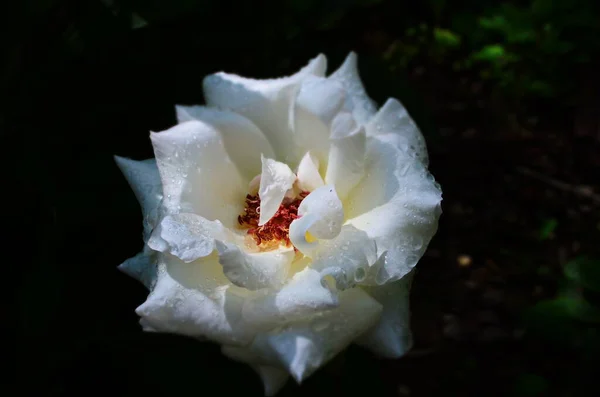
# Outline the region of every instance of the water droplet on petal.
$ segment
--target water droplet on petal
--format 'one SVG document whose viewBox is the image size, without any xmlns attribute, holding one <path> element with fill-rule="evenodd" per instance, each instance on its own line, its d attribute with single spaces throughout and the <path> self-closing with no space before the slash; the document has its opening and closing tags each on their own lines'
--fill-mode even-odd
<svg viewBox="0 0 600 397">
<path fill-rule="evenodd" d="M 361 267 L 360 267 L 356 269 L 354 274 L 354 278 L 356 282 L 363 282 L 366 277 L 366 271 Z"/>
<path fill-rule="evenodd" d="M 413 248 L 416 250 L 418 250 L 423 247 L 423 238 L 419 235 L 415 235 L 414 237 Z"/>
<path fill-rule="evenodd" d="M 411 254 L 407 256 L 405 260 L 405 265 L 410 268 L 414 267 L 417 263 L 419 259 L 419 258 L 417 255 Z"/>
</svg>

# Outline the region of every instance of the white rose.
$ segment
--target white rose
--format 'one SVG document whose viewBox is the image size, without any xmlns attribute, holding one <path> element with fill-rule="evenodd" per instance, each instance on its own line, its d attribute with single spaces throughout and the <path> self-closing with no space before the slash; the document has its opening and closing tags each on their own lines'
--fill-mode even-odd
<svg viewBox="0 0 600 397">
<path fill-rule="evenodd" d="M 358 75 L 356 55 L 351 53 L 339 69 L 326 78 L 326 58 L 321 54 L 291 77 L 268 80 L 250 79 L 220 72 L 204 78 L 205 106 L 176 106 L 179 124 L 168 130 L 151 134 L 156 160 L 137 161 L 115 157 L 140 202 L 144 216 L 144 251 L 120 265 L 120 269 L 144 283 L 151 291 L 146 301 L 136 310 L 144 330 L 180 334 L 219 342 L 225 355 L 251 365 L 262 378 L 267 396 L 278 392 L 290 374 L 299 383 L 354 341 L 385 357 L 400 357 L 411 345 L 408 297 L 412 271 L 436 230 L 442 193 L 427 169 L 427 150 L 420 131 L 399 101 L 391 98 L 378 111 L 367 95 Z"/>
</svg>

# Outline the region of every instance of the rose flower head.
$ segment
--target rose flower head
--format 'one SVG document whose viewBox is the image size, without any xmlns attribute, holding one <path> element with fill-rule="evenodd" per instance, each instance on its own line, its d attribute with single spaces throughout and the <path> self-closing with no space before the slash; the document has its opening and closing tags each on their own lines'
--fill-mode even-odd
<svg viewBox="0 0 600 397">
<path fill-rule="evenodd" d="M 137 161 L 115 157 L 141 205 L 144 219 L 144 249 L 120 265 L 121 270 L 142 282 L 150 291 L 146 301 L 135 310 L 145 331 L 173 333 L 220 343 L 224 355 L 250 365 L 262 378 L 267 396 L 278 392 L 290 375 L 299 383 L 353 342 L 385 357 L 400 357 L 413 344 L 409 324 L 409 289 L 414 269 L 436 231 L 440 212 L 441 190 L 429 172 L 426 145 L 418 128 L 398 99 L 390 99 L 378 110 L 366 93 L 358 73 L 356 55 L 352 52 L 334 73 L 326 76 L 326 56 L 320 55 L 293 76 L 263 81 L 220 72 L 206 77 L 203 84 L 206 106 L 176 106 L 178 125 L 150 136 L 156 159 Z"/>
</svg>

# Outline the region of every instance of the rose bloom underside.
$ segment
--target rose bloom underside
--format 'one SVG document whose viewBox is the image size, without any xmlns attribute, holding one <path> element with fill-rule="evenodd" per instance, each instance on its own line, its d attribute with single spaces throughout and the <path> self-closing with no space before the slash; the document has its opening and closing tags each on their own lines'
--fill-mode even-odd
<svg viewBox="0 0 600 397">
<path fill-rule="evenodd" d="M 220 72 L 204 78 L 205 106 L 176 106 L 178 125 L 150 136 L 156 159 L 138 161 L 115 157 L 141 205 L 144 219 L 144 250 L 120 265 L 120 269 L 142 282 L 151 291 L 146 301 L 136 309 L 143 330 L 178 334 L 219 342 L 226 356 L 247 363 L 261 376 L 267 396 L 278 392 L 290 375 L 299 383 L 351 343 L 357 343 L 384 357 L 401 357 L 412 343 L 409 325 L 409 290 L 414 268 L 436 231 L 442 192 L 427 169 L 428 159 L 424 139 L 400 101 L 391 98 L 378 110 L 367 95 L 358 74 L 356 56 L 353 52 L 333 74 L 326 76 L 326 58 L 320 54 L 296 74 L 281 79 L 255 80 Z"/>
</svg>

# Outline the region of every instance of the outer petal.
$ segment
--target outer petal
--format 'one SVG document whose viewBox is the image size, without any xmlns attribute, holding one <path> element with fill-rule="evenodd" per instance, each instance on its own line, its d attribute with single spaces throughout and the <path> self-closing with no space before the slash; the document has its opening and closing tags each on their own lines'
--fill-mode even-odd
<svg viewBox="0 0 600 397">
<path fill-rule="evenodd" d="M 366 137 L 364 128 L 356 126 L 353 117 L 348 113 L 342 111 L 333 121 L 332 128 L 331 143 L 327 171 L 325 179 L 326 183 L 335 186 L 340 198 L 344 199 L 349 193 L 359 182 L 363 178 L 366 152 Z"/>
<path fill-rule="evenodd" d="M 328 79 L 338 82 L 342 84 L 347 94 L 346 99 L 345 109 L 351 111 L 358 124 L 365 125 L 376 112 L 376 107 L 374 102 L 368 97 L 360 78 L 357 65 L 357 55 L 352 51 L 347 57 L 344 62 Z"/>
<path fill-rule="evenodd" d="M 260 212 L 259 227 L 268 222 L 275 214 L 279 208 L 287 191 L 291 189 L 296 179 L 296 175 L 292 171 L 286 164 L 268 158 L 262 157 L 262 169 L 260 181 L 259 196 L 261 200 L 260 207 Z"/>
<path fill-rule="evenodd" d="M 274 395 L 283 388 L 289 378 L 289 374 L 283 370 L 275 367 L 267 366 L 254 366 L 255 371 L 257 372 L 261 379 L 263 383 L 264 387 L 265 396 L 269 397 Z"/>
<path fill-rule="evenodd" d="M 118 269 L 122 271 L 131 277 L 141 282 L 147 289 L 152 289 L 157 280 L 157 267 L 156 263 L 155 252 L 146 246 L 144 246 L 144 249 L 134 257 L 128 259 L 118 266 Z"/>
<path fill-rule="evenodd" d="M 311 268 L 320 272 L 321 276 L 324 282 L 328 276 L 333 277 L 335 282 L 336 288 L 344 290 L 364 281 L 367 275 L 370 270 L 370 266 L 374 264 L 377 258 L 377 252 L 375 242 L 363 231 L 357 229 L 351 225 L 346 225 L 342 227 L 340 234 L 335 239 L 323 241 L 315 252 Z"/>
<path fill-rule="evenodd" d="M 410 116 L 402 104 L 394 98 L 390 98 L 366 126 L 366 131 L 369 136 L 378 136 L 385 135 L 389 141 L 394 143 L 400 150 L 410 156 L 416 157 L 427 166 L 428 162 L 428 155 L 425 140 L 416 124 Z"/>
<path fill-rule="evenodd" d="M 318 247 L 318 242 L 308 242 L 306 237 L 307 233 L 318 239 L 333 239 L 340 233 L 344 217 L 344 213 L 342 205 L 333 186 L 326 185 L 315 190 L 302 201 L 298 209 L 298 214 L 300 218 L 293 221 L 290 225 L 290 229 L 289 233 L 290 239 L 294 246 L 304 254 L 311 257 L 313 251 Z"/>
<path fill-rule="evenodd" d="M 174 333 L 194 337 L 206 337 L 220 343 L 231 344 L 245 344 L 251 341 L 254 335 L 254 331 L 242 323 L 241 312 L 244 300 L 248 297 L 248 291 L 231 285 L 222 273 L 216 254 L 187 264 L 168 254 L 158 254 L 159 270 L 158 279 L 154 288 L 144 303 L 135 311 L 144 320 L 144 324 L 160 332 Z"/>
<path fill-rule="evenodd" d="M 160 176 L 155 159 L 150 159 L 141 161 L 137 161 L 117 156 L 114 156 L 115 161 L 127 180 L 140 204 L 144 220 L 144 241 L 148 238 L 149 234 L 154 227 L 157 221 L 157 212 L 162 196 L 162 186 Z"/>
<path fill-rule="evenodd" d="M 366 174 L 370 176 L 364 179 L 356 189 L 349 196 L 347 205 L 350 224 L 365 232 L 376 241 L 379 258 L 364 282 L 372 285 L 397 280 L 405 275 L 415 266 L 437 229 L 437 222 L 440 214 L 441 191 L 423 164 L 415 158 L 409 156 L 388 140 L 386 136 L 368 139 Z"/>
<path fill-rule="evenodd" d="M 260 173 L 261 165 L 261 154 L 269 158 L 274 158 L 275 154 L 268 140 L 256 125 L 246 118 L 236 113 L 225 110 L 218 110 L 202 106 L 176 106 L 177 119 L 180 123 L 192 120 L 199 120 L 209 124 L 219 131 L 223 138 L 223 142 L 226 150 L 231 160 L 235 163 L 240 174 L 248 180 Z"/>
<path fill-rule="evenodd" d="M 366 347 L 375 353 L 383 357 L 392 358 L 397 358 L 405 354 L 412 346 L 412 336 L 410 328 L 410 313 L 409 296 L 411 283 L 414 275 L 414 270 L 398 281 L 381 286 L 364 288 L 366 292 L 382 304 L 383 310 L 379 321 L 376 326 L 362 336 L 358 341 L 359 344 Z"/>
<path fill-rule="evenodd" d="M 342 84 L 336 81 L 318 77 L 310 77 L 304 80 L 296 98 L 293 115 L 294 135 L 294 141 L 298 147 L 302 148 L 303 153 L 310 150 L 322 164 L 326 163 L 329 146 L 330 126 L 333 119 L 342 108 L 345 98 L 345 93 Z"/>
<path fill-rule="evenodd" d="M 206 77 L 203 82 L 205 98 L 207 105 L 229 109 L 246 117 L 255 123 L 267 137 L 274 149 L 278 159 L 289 164 L 296 164 L 304 152 L 300 152 L 293 144 L 293 126 L 290 122 L 290 113 L 301 82 L 309 76 L 324 76 L 326 68 L 326 57 L 320 54 L 298 73 L 286 78 L 266 80 L 257 80 L 221 72 Z"/>
<path fill-rule="evenodd" d="M 223 352 L 230 357 L 238 360 L 255 364 L 276 366 L 287 370 L 294 378 L 299 383 L 346 347 L 360 335 L 374 325 L 378 320 L 382 306 L 360 289 L 355 288 L 340 293 L 340 304 L 338 308 L 325 312 L 321 315 L 305 321 L 293 323 L 282 329 L 278 329 L 268 333 L 259 334 L 248 348 L 224 347 Z"/>
<path fill-rule="evenodd" d="M 322 283 L 320 273 L 308 267 L 299 272 L 279 291 L 265 291 L 261 294 L 256 294 L 244 303 L 243 314 L 246 321 L 255 327 L 266 331 L 290 322 L 304 319 L 325 310 L 333 309 L 339 305 L 337 293 L 328 288 L 327 284 Z"/>
<path fill-rule="evenodd" d="M 150 159 L 142 161 L 137 161 L 117 156 L 115 156 L 115 161 L 123 173 L 135 194 L 140 204 L 142 210 L 144 231 L 143 236 L 144 241 L 147 241 L 153 229 L 156 225 L 159 205 L 162 198 L 162 185 L 155 159 Z M 137 255 L 124 261 L 118 268 L 125 273 L 141 282 L 148 288 L 151 289 L 156 281 L 157 273 L 155 259 L 153 255 L 153 251 L 144 245 L 144 249 Z"/>
<path fill-rule="evenodd" d="M 208 256 L 216 249 L 215 240 L 230 240 L 234 238 L 233 234 L 229 231 L 218 221 L 210 221 L 196 214 L 182 213 L 180 214 L 168 215 L 163 218 L 159 226 L 155 230 L 148 242 L 148 246 L 156 251 L 163 252 L 168 252 L 186 263 Z"/>
<path fill-rule="evenodd" d="M 237 224 L 237 217 L 243 208 L 243 198 L 246 193 L 247 183 L 240 175 L 235 165 L 230 159 L 225 149 L 222 135 L 213 126 L 200 121 L 189 121 L 159 133 L 152 133 L 151 137 L 163 186 L 164 204 L 168 213 L 188 212 L 197 214 L 209 220 L 219 220 L 227 227 L 232 227 Z"/>
</svg>

